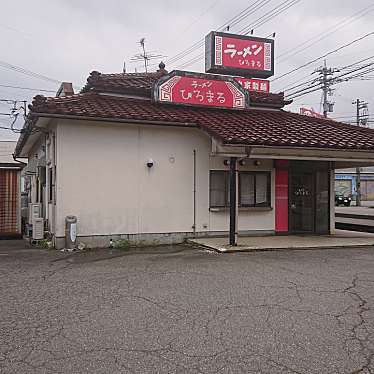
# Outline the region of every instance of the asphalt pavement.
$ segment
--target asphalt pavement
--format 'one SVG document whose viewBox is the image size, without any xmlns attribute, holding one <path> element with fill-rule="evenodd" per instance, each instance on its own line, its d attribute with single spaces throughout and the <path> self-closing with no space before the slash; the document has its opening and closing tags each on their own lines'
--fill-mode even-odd
<svg viewBox="0 0 374 374">
<path fill-rule="evenodd" d="M 173 246 L 124 251 L 97 250 L 80 253 L 66 253 L 28 248 L 21 242 L 0 241 L 0 374 L 55 373 L 322 373 L 374 373 L 374 248 L 279 251 L 221 254 L 185 246 Z"/>
</svg>

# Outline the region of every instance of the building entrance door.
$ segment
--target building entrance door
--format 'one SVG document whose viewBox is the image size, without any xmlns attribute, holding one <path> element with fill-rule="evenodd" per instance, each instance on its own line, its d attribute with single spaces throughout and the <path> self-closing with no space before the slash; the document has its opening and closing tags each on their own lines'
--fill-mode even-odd
<svg viewBox="0 0 374 374">
<path fill-rule="evenodd" d="M 292 171 L 290 175 L 289 202 L 289 231 L 292 233 L 311 233 L 315 232 L 315 172 Z"/>
</svg>

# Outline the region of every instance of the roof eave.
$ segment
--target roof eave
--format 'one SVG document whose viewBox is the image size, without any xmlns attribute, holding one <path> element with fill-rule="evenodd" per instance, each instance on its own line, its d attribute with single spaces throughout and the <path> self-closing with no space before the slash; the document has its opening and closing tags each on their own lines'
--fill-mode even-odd
<svg viewBox="0 0 374 374">
<path fill-rule="evenodd" d="M 295 146 L 287 145 L 289 146 L 283 145 L 269 145 L 249 143 L 232 143 L 223 141 L 222 145 L 224 146 L 235 147 L 250 147 L 274 149 L 298 149 L 302 150 L 306 149 L 322 151 L 344 151 L 367 152 L 372 152 L 373 154 L 373 159 L 374 157 L 374 149 L 366 149 L 344 148 L 321 147 L 308 146 L 306 144 L 305 146 L 301 146 L 299 145 Z"/>
<path fill-rule="evenodd" d="M 39 118 L 32 113 L 27 119 L 22 130 L 15 149 L 14 154 L 14 158 L 27 158 L 28 156 L 27 152 L 23 153 L 26 144 L 31 140 L 32 140 L 30 148 L 37 142 L 40 137 L 46 130 L 43 128 L 47 125 L 45 124 L 38 126 L 37 125 Z M 33 134 L 32 130 L 36 130 L 34 129 L 41 130 L 34 133 Z"/>
<path fill-rule="evenodd" d="M 358 162 L 364 164 L 374 165 L 374 152 L 369 149 L 332 148 L 328 148 L 297 146 L 276 146 L 249 144 L 230 144 L 222 142 L 218 149 L 217 155 L 232 154 L 236 152 L 240 155 L 244 153 L 250 158 L 301 160 L 332 161 Z"/>
</svg>

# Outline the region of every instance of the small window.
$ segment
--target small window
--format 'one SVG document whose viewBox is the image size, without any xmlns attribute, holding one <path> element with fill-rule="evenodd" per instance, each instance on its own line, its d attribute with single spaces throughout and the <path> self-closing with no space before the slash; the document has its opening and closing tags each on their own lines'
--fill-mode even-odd
<svg viewBox="0 0 374 374">
<path fill-rule="evenodd" d="M 270 187 L 271 185 L 271 176 L 270 172 L 239 172 L 239 205 L 242 207 L 270 207 L 271 203 Z"/>
<path fill-rule="evenodd" d="M 229 206 L 229 180 L 227 171 L 223 171 L 211 170 L 210 173 L 210 207 L 225 207 Z"/>
</svg>

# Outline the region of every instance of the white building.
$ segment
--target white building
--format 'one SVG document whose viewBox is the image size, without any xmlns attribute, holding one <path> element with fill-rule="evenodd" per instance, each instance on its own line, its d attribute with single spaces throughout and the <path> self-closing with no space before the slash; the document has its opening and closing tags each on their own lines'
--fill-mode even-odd
<svg viewBox="0 0 374 374">
<path fill-rule="evenodd" d="M 228 235 L 230 224 L 230 198 L 237 196 L 237 205 L 231 205 L 231 213 L 238 212 L 237 227 L 231 218 L 231 229 L 242 234 L 332 233 L 334 229 L 334 169 L 374 164 L 374 130 L 358 128 L 329 120 L 308 117 L 284 111 L 282 107 L 287 104 L 282 94 L 268 94 L 250 93 L 251 109 L 239 111 L 221 109 L 190 107 L 156 103 L 150 98 L 155 82 L 168 73 L 161 68 L 157 73 L 139 74 L 108 74 L 92 73 L 82 93 L 64 95 L 64 88 L 56 98 L 35 97 L 16 149 L 17 157 L 26 157 L 39 166 L 32 182 L 32 202 L 42 204 L 41 212 L 58 249 L 64 246 L 65 228 L 65 216 L 72 215 L 78 216 L 78 240 L 92 246 L 108 246 L 110 239 L 124 238 L 133 241 L 156 244 L 180 242 L 189 237 L 215 235 Z M 230 189 L 229 182 L 230 160 L 238 172 L 230 169 L 239 185 Z"/>
</svg>

